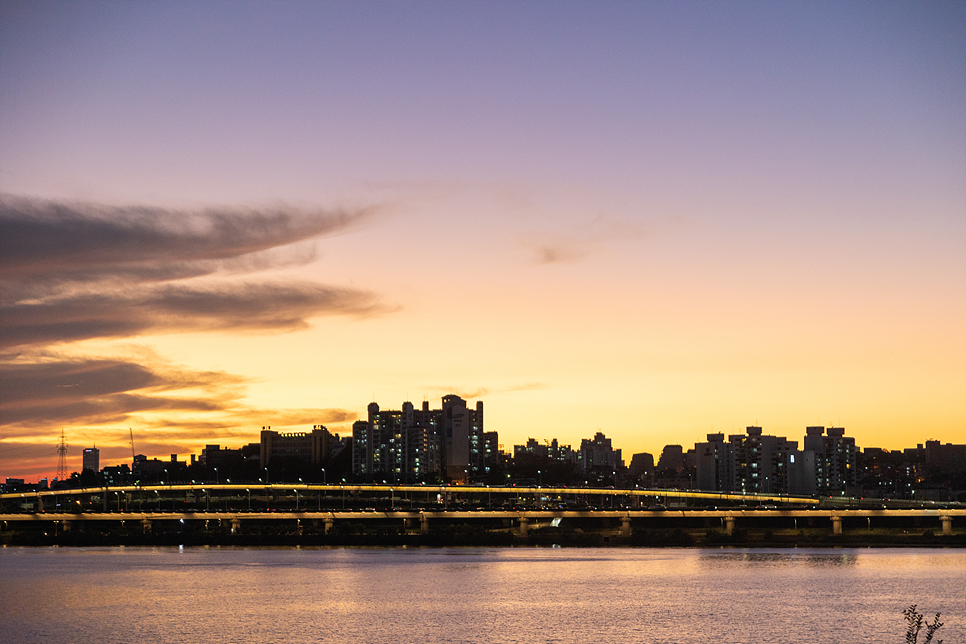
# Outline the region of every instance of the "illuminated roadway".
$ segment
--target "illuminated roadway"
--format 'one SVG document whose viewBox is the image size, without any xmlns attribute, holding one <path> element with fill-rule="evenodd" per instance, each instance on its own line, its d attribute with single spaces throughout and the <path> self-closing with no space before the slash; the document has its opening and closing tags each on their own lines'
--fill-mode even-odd
<svg viewBox="0 0 966 644">
<path fill-rule="evenodd" d="M 244 521 L 323 521 L 326 531 L 339 521 L 397 521 L 426 533 L 431 521 L 452 521 L 503 520 L 505 528 L 516 524 L 522 534 L 542 521 L 590 519 L 619 520 L 623 534 L 629 534 L 631 522 L 671 521 L 685 519 L 718 520 L 730 534 L 736 522 L 748 519 L 791 519 L 820 520 L 837 534 L 841 532 L 844 519 L 889 519 L 924 520 L 942 527 L 943 534 L 951 534 L 953 518 L 959 523 L 966 515 L 963 506 L 948 508 L 928 507 L 884 508 L 880 499 L 877 507 L 844 507 L 850 503 L 872 503 L 868 500 L 816 498 L 779 495 L 749 495 L 683 490 L 641 489 L 418 485 L 414 486 L 278 484 L 243 485 L 223 483 L 104 487 L 7 493 L 0 496 L 4 504 L 0 522 L 56 522 L 67 528 L 76 522 L 140 521 L 148 530 L 153 522 L 229 521 L 234 529 Z M 639 508 L 644 497 L 665 500 L 670 499 L 693 500 L 717 505 L 752 504 L 758 508 L 720 507 L 696 509 Z M 559 501 L 569 499 L 613 504 L 616 498 L 628 501 L 621 509 L 569 508 Z M 353 505 L 390 503 L 386 510 L 332 510 L 332 504 L 345 503 L 348 494 Z M 460 502 L 475 499 L 482 504 L 485 496 L 487 508 L 468 510 L 460 507 Z M 522 500 L 525 507 L 492 509 L 493 494 L 498 505 Z M 395 507 L 396 503 L 433 506 L 422 509 L 413 506 L 408 511 Z M 251 507 L 253 498 L 256 505 L 285 506 L 269 511 Z M 70 507 L 77 503 L 77 511 L 65 512 L 61 506 Z M 210 504 L 225 505 L 225 509 L 209 510 Z M 158 504 L 152 511 L 144 511 L 144 504 Z M 317 505 L 317 509 L 299 508 L 299 504 Z M 141 504 L 137 511 L 127 511 L 133 503 Z M 172 503 L 172 511 L 164 511 L 162 505 Z M 795 507 L 780 509 L 776 504 L 790 504 Z M 190 506 L 175 510 L 174 503 Z"/>
<path fill-rule="evenodd" d="M 305 492 L 348 493 L 364 493 L 464 495 L 498 494 L 526 496 L 639 497 L 707 500 L 747 503 L 785 503 L 815 505 L 820 501 L 811 497 L 765 494 L 744 494 L 682 490 L 623 488 L 548 487 L 442 485 L 373 485 L 335 484 L 325 485 L 282 483 L 274 484 L 193 484 L 185 484 L 102 487 L 46 490 L 0 494 L 0 499 L 31 498 L 42 498 L 64 496 L 105 495 L 112 493 L 139 493 L 227 491 L 243 493 L 259 491 L 263 493 Z"/>
</svg>

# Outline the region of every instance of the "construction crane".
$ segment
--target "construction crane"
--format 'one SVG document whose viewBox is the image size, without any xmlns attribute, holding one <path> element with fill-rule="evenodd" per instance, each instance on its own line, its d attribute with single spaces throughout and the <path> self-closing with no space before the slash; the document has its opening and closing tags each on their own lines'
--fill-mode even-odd
<svg viewBox="0 0 966 644">
<path fill-rule="evenodd" d="M 132 468 L 136 460 L 134 444 L 133 435 L 133 429 L 129 427 L 130 437 L 130 443 L 132 454 Z"/>
</svg>

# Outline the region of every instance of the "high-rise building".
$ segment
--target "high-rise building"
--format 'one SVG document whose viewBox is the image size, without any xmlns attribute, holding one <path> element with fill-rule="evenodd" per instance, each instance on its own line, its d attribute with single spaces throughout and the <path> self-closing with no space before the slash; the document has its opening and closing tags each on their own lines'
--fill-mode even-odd
<svg viewBox="0 0 966 644">
<path fill-rule="evenodd" d="M 368 406 L 368 419 L 353 424 L 353 474 L 357 479 L 393 482 L 413 482 L 426 479 L 441 473 L 451 480 L 466 480 L 471 477 L 484 475 L 498 458 L 496 433 L 483 432 L 483 405 L 481 401 L 472 408 L 468 408 L 465 401 L 457 395 L 448 395 L 442 398 L 442 409 L 430 410 L 428 400 L 418 409 L 410 402 L 403 403 L 401 410 L 382 410 L 375 401 Z"/>
<path fill-rule="evenodd" d="M 848 488 L 856 486 L 856 447 L 854 438 L 844 436 L 845 429 L 841 427 L 831 427 L 811 426 L 806 428 L 804 452 L 812 452 L 815 465 L 816 491 L 820 493 L 845 493 Z"/>
<path fill-rule="evenodd" d="M 726 444 L 723 434 L 709 434 L 707 442 L 695 444 L 697 485 L 698 489 L 752 493 L 788 494 L 790 489 L 789 466 L 794 461 L 797 450 L 797 441 L 789 441 L 784 437 L 763 435 L 761 427 L 751 426 L 746 428 L 746 434 L 730 435 Z"/>
<path fill-rule="evenodd" d="M 696 486 L 698 490 L 721 491 L 731 491 L 735 488 L 734 475 L 734 452 L 731 442 L 724 442 L 724 433 L 712 433 L 707 435 L 707 442 L 695 444 L 696 460 Z"/>
<path fill-rule="evenodd" d="M 85 448 L 83 451 L 83 459 L 82 461 L 84 470 L 90 470 L 94 472 L 99 472 L 99 449 L 95 447 L 90 448 Z"/>
</svg>

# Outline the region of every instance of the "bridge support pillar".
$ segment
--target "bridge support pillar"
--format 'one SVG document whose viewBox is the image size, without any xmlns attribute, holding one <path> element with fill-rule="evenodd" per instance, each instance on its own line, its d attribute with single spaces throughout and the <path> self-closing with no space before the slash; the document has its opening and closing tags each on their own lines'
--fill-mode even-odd
<svg viewBox="0 0 966 644">
<path fill-rule="evenodd" d="M 231 521 L 231 534 L 236 534 L 240 530 L 241 524 L 241 520 L 237 518 L 233 518 Z"/>
<path fill-rule="evenodd" d="M 148 519 L 142 519 L 141 523 L 142 527 L 142 533 L 146 534 L 152 531 L 152 522 Z M 69 527 L 65 525 L 65 531 L 69 530 Z"/>
<path fill-rule="evenodd" d="M 334 520 L 331 518 L 324 518 L 324 534 L 328 534 L 332 528 L 334 524 Z"/>
<path fill-rule="evenodd" d="M 528 537 L 528 518 L 522 515 L 519 519 L 520 537 Z"/>
<path fill-rule="evenodd" d="M 952 535 L 952 517 L 949 515 L 941 516 L 942 526 L 942 535 L 947 536 Z"/>
<path fill-rule="evenodd" d="M 839 516 L 831 516 L 833 531 L 833 535 L 842 535 L 842 518 Z"/>
<path fill-rule="evenodd" d="M 421 513 L 420 516 L 420 534 L 428 534 L 429 530 L 429 520 L 426 515 Z"/>
<path fill-rule="evenodd" d="M 629 537 L 631 534 L 631 521 L 630 517 L 621 517 L 621 524 L 620 535 L 623 537 Z"/>
<path fill-rule="evenodd" d="M 732 536 L 734 529 L 735 521 L 735 517 L 731 516 L 725 516 L 725 531 L 727 536 Z"/>
</svg>

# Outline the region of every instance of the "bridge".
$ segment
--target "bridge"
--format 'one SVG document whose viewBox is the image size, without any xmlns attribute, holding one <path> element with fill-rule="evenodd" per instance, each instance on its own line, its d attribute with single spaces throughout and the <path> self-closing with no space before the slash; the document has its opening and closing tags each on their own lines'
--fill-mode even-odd
<svg viewBox="0 0 966 644">
<path fill-rule="evenodd" d="M 825 525 L 836 535 L 843 533 L 843 522 L 862 520 L 870 529 L 874 519 L 877 525 L 911 519 L 916 524 L 940 529 L 943 535 L 952 535 L 954 518 L 961 524 L 966 522 L 966 509 L 864 509 L 752 510 L 730 509 L 726 510 L 601 510 L 579 511 L 570 510 L 468 511 L 295 511 L 272 512 L 254 511 L 231 512 L 205 511 L 165 512 L 8 513 L 0 514 L 0 529 L 8 529 L 18 523 L 46 523 L 54 530 L 69 531 L 88 522 L 122 524 L 135 521 L 147 533 L 155 523 L 206 524 L 213 522 L 230 524 L 232 533 L 240 529 L 243 522 L 288 523 L 300 531 L 303 524 L 323 525 L 325 534 L 338 522 L 393 524 L 407 531 L 417 530 L 423 534 L 429 533 L 430 522 L 465 523 L 486 523 L 512 529 L 524 538 L 531 527 L 543 525 L 578 524 L 620 522 L 619 535 L 630 536 L 632 523 L 640 527 L 673 525 L 715 527 L 720 525 L 725 534 L 731 535 L 737 523 L 778 525 L 799 527 Z"/>
<path fill-rule="evenodd" d="M 431 524 L 471 523 L 490 529 L 504 529 L 526 537 L 530 529 L 546 525 L 614 529 L 625 537 L 635 528 L 675 527 L 716 528 L 731 536 L 737 526 L 770 526 L 777 529 L 822 528 L 841 535 L 844 526 L 905 525 L 941 530 L 943 535 L 952 535 L 954 526 L 964 524 L 966 508 L 957 503 L 944 508 L 914 502 L 726 493 L 687 490 L 493 486 L 297 484 L 190 484 L 59 489 L 0 494 L 0 531 L 41 524 L 66 532 L 84 525 L 117 526 L 136 521 L 146 533 L 156 525 L 229 525 L 233 534 L 244 525 L 285 525 L 300 532 L 305 525 L 328 533 L 336 524 L 345 523 L 390 527 L 406 532 L 428 533 Z"/>
</svg>

